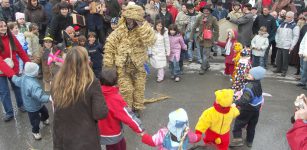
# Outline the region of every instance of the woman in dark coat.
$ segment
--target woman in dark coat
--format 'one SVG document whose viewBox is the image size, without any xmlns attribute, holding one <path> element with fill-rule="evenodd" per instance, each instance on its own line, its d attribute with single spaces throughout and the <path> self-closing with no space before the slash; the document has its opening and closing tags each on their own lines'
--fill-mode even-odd
<svg viewBox="0 0 307 150">
<path fill-rule="evenodd" d="M 49 31 L 50 37 L 54 39 L 54 41 L 56 44 L 64 42 L 63 41 L 62 34 L 62 30 L 65 30 L 68 26 L 72 26 L 73 24 L 72 18 L 69 14 L 70 5 L 66 2 L 62 2 L 54 6 L 57 8 L 54 10 L 58 11 L 53 17 L 51 22 Z"/>
<path fill-rule="evenodd" d="M 44 10 L 43 6 L 41 6 L 38 2 L 38 0 L 28 0 L 27 6 L 25 12 L 25 18 L 26 22 L 36 23 L 38 25 L 39 29 L 39 35 L 40 43 L 42 43 L 42 39 L 44 38 L 47 27 L 48 21 L 49 20 L 47 15 Z"/>
<path fill-rule="evenodd" d="M 100 139 L 97 121 L 106 117 L 108 112 L 108 109 L 101 91 L 100 83 L 96 78 L 89 64 L 89 58 L 86 49 L 80 46 L 72 47 L 72 50 L 68 52 L 64 63 L 55 78 L 51 88 L 51 95 L 54 101 L 54 115 L 53 138 L 53 150 L 100 150 Z"/>
</svg>

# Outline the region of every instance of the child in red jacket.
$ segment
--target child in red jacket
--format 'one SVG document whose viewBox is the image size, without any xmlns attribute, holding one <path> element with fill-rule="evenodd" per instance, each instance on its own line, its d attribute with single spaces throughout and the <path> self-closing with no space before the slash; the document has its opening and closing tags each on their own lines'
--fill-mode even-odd
<svg viewBox="0 0 307 150">
<path fill-rule="evenodd" d="M 119 89 L 116 85 L 117 83 L 117 74 L 115 69 L 108 69 L 104 68 L 100 75 L 101 88 L 107 105 L 109 110 L 109 112 L 106 118 L 99 120 L 98 124 L 100 132 L 100 139 L 101 145 L 106 145 L 106 150 L 126 150 L 126 143 L 123 134 L 123 123 L 127 125 L 135 132 L 139 134 L 145 131 L 141 122 L 131 110 L 120 94 Z"/>
<path fill-rule="evenodd" d="M 218 42 L 217 45 L 221 47 L 225 48 L 226 52 L 225 55 L 225 67 L 224 74 L 227 75 L 232 75 L 234 71 L 234 62 L 233 60 L 235 56 L 234 45 L 235 41 L 236 43 L 237 41 L 238 34 L 237 31 L 233 29 L 229 29 L 228 31 L 227 29 L 228 37 L 226 40 L 226 42 Z"/>
</svg>

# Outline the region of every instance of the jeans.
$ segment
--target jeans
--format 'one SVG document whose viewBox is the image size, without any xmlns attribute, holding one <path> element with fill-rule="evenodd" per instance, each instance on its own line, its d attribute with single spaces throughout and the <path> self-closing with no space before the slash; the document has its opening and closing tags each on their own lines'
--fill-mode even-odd
<svg viewBox="0 0 307 150">
<path fill-rule="evenodd" d="M 201 47 L 202 60 L 201 69 L 203 70 L 207 70 L 209 67 L 210 69 L 209 58 L 211 50 L 211 47 Z"/>
<path fill-rule="evenodd" d="M 39 133 L 39 125 L 41 121 L 46 121 L 49 117 L 49 115 L 48 110 L 44 105 L 41 109 L 35 112 L 28 112 L 28 116 L 32 127 L 32 133 Z"/>
<path fill-rule="evenodd" d="M 181 50 L 180 58 L 179 63 L 180 70 L 182 73 L 183 69 L 183 61 L 184 61 L 186 57 L 185 58 L 186 54 L 187 54 L 185 50 Z"/>
<path fill-rule="evenodd" d="M 188 58 L 189 60 L 193 60 L 193 44 L 195 44 L 196 50 L 195 48 L 196 52 L 196 56 L 197 60 L 198 61 L 200 62 L 201 60 L 200 45 L 198 41 L 197 43 L 197 39 L 196 35 L 193 35 L 193 42 L 189 41 L 188 44 Z M 185 38 L 188 39 L 189 39 L 191 35 L 190 36 L 190 32 L 188 32 L 185 34 Z"/>
<path fill-rule="evenodd" d="M 264 58 L 265 57 L 257 56 L 252 55 L 252 67 L 257 67 L 258 66 L 265 67 Z"/>
<path fill-rule="evenodd" d="M 179 62 L 175 60 L 177 59 L 174 58 L 173 61 L 170 61 L 170 65 L 171 75 L 175 76 L 176 77 L 179 75 L 180 71 Z"/>
<path fill-rule="evenodd" d="M 277 55 L 277 61 L 276 59 L 277 67 L 277 71 L 284 73 L 287 73 L 289 61 L 289 51 L 288 49 L 284 49 L 278 48 Z"/>
<path fill-rule="evenodd" d="M 252 143 L 254 138 L 256 125 L 257 125 L 259 117 L 259 111 L 240 111 L 240 115 L 236 118 L 233 130 L 233 137 L 236 138 L 242 138 L 242 128 L 243 128 L 247 125 L 246 129 L 247 131 L 246 138 L 247 142 Z"/>
<path fill-rule="evenodd" d="M 300 57 L 300 65 L 301 63 L 300 70 L 301 76 L 300 83 L 305 84 L 306 84 L 307 80 L 307 62 L 306 60 L 305 62 L 303 57 Z"/>
<path fill-rule="evenodd" d="M 7 116 L 14 116 L 13 108 L 11 99 L 9 86 L 8 81 L 9 79 L 12 88 L 14 92 L 16 100 L 17 106 L 18 107 L 22 107 L 23 105 L 23 101 L 21 95 L 21 91 L 19 87 L 15 86 L 15 85 L 11 80 L 4 76 L 0 76 L 0 99 L 3 105 L 6 115 Z"/>
</svg>

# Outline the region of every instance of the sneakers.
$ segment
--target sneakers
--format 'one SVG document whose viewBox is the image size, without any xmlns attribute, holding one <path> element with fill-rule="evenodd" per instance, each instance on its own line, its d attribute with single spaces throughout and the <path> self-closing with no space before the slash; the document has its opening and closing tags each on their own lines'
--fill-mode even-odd
<svg viewBox="0 0 307 150">
<path fill-rule="evenodd" d="M 180 77 L 176 77 L 175 80 L 175 82 L 179 82 L 180 81 Z"/>
<path fill-rule="evenodd" d="M 241 138 L 234 138 L 231 142 L 229 146 L 230 147 L 239 147 L 244 145 L 243 139 Z"/>
<path fill-rule="evenodd" d="M 253 143 L 251 142 L 246 141 L 246 143 L 247 147 L 251 148 Z"/>
<path fill-rule="evenodd" d="M 50 123 L 48 118 L 47 120 L 43 121 L 42 121 L 44 125 L 49 125 Z"/>
<path fill-rule="evenodd" d="M 3 119 L 4 122 L 8 122 L 12 120 L 13 118 L 14 120 L 14 115 L 5 115 L 5 117 Z"/>
<path fill-rule="evenodd" d="M 41 140 L 42 138 L 40 133 L 32 133 L 33 136 L 35 140 Z"/>
</svg>

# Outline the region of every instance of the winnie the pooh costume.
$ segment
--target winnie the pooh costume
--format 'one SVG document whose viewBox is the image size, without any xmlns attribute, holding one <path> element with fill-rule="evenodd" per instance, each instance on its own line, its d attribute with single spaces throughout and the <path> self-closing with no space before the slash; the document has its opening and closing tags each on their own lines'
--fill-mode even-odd
<svg viewBox="0 0 307 150">
<path fill-rule="evenodd" d="M 231 89 L 222 89 L 224 90 L 219 90 L 215 92 L 216 98 L 216 100 L 213 106 L 205 110 L 200 117 L 196 126 L 195 129 L 199 139 L 201 138 L 202 133 L 205 133 L 205 136 L 203 140 L 205 144 L 212 144 L 216 145 L 217 149 L 220 150 L 227 150 L 230 142 L 230 136 L 229 132 L 230 130 L 230 126 L 234 118 L 235 118 L 239 115 L 239 111 L 236 107 L 232 107 L 231 105 L 233 101 L 234 91 Z"/>
</svg>

